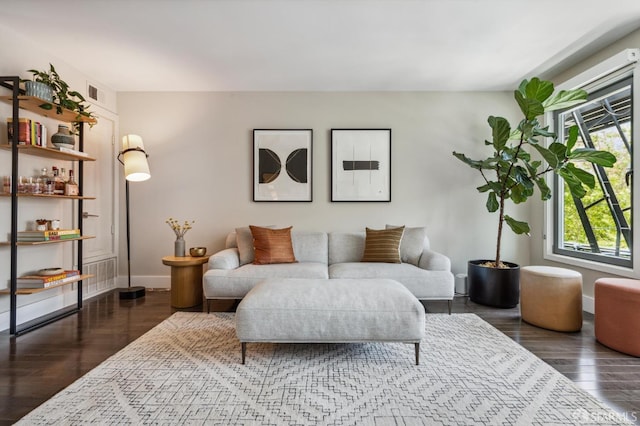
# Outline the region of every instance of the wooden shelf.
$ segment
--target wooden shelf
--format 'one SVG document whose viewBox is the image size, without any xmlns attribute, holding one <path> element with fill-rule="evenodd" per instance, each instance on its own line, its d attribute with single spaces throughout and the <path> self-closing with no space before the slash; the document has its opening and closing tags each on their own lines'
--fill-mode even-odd
<svg viewBox="0 0 640 426">
<path fill-rule="evenodd" d="M 55 240 L 42 241 L 24 242 L 17 242 L 16 245 L 21 246 L 43 245 L 61 243 L 73 241 L 83 240 L 95 238 L 95 236 L 84 236 L 80 237 L 74 238 Z M 0 246 L 10 246 L 12 242 L 0 242 Z"/>
<path fill-rule="evenodd" d="M 76 112 L 64 108 L 60 114 L 57 113 L 55 104 L 43 100 L 34 96 L 27 96 L 21 95 L 18 96 L 19 108 L 33 112 L 39 115 L 70 123 L 75 122 L 85 122 L 90 124 L 94 124 L 98 121 L 94 118 L 88 118 L 83 116 L 79 116 Z M 13 103 L 13 96 L 0 96 L 0 101 L 11 104 Z"/>
<path fill-rule="evenodd" d="M 44 288 L 19 288 L 16 290 L 16 294 L 21 295 L 38 293 L 44 291 L 50 290 L 54 288 L 69 285 L 95 276 L 91 274 L 83 274 L 76 277 L 76 279 L 68 281 L 63 283 L 57 284 Z M 10 294 L 10 289 L 0 289 L 0 294 Z"/>
<path fill-rule="evenodd" d="M 96 199 L 95 197 L 81 196 L 57 195 L 41 194 L 19 193 L 16 195 L 19 197 L 24 197 L 47 198 L 64 199 L 81 200 L 79 199 L 86 200 L 92 200 Z M 0 197 L 9 197 L 12 195 L 9 193 L 0 193 Z"/>
<path fill-rule="evenodd" d="M 54 148 L 36 146 L 34 145 L 18 145 L 18 148 L 21 154 L 25 154 L 47 158 L 69 161 L 97 161 L 93 157 L 64 152 Z M 13 149 L 11 144 L 1 144 L 0 149 L 9 150 Z"/>
</svg>

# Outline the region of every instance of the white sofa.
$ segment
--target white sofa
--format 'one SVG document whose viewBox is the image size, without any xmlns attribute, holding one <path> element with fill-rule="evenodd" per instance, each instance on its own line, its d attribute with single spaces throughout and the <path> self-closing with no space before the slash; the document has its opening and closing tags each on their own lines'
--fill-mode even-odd
<svg viewBox="0 0 640 426">
<path fill-rule="evenodd" d="M 291 237 L 296 263 L 290 263 L 259 265 L 253 264 L 252 239 L 249 228 L 239 228 L 227 236 L 225 249 L 216 253 L 210 257 L 207 270 L 203 278 L 203 288 L 209 311 L 209 301 L 217 299 L 241 299 L 258 283 L 268 278 L 355 279 L 372 278 L 384 278 L 396 280 L 405 286 L 418 300 L 448 300 L 450 313 L 454 294 L 454 281 L 449 258 L 430 249 L 429 241 L 424 228 L 405 228 L 400 247 L 402 263 L 382 263 L 360 262 L 364 251 L 366 232 L 335 232 L 291 231 Z"/>
</svg>

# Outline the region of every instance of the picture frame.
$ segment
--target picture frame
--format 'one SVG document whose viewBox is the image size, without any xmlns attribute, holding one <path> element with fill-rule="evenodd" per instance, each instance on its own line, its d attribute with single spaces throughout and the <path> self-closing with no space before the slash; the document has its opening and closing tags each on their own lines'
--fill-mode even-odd
<svg viewBox="0 0 640 426">
<path fill-rule="evenodd" d="M 313 133 L 312 129 L 253 129 L 253 202 L 309 202 L 313 201 L 312 184 L 312 159 Z"/>
<path fill-rule="evenodd" d="M 391 202 L 391 128 L 375 128 L 373 129 L 331 129 L 331 202 Z"/>
</svg>

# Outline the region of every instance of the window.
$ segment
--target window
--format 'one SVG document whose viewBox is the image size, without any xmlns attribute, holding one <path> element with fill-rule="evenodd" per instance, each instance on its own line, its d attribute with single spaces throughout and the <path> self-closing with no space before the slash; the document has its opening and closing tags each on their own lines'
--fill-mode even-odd
<svg viewBox="0 0 640 426">
<path fill-rule="evenodd" d="M 556 90 L 581 88 L 588 92 L 588 101 L 569 109 L 549 114 L 546 118 L 560 140 L 565 140 L 570 127 L 577 126 L 580 132 L 576 147 L 589 147 L 612 152 L 618 158 L 613 168 L 605 168 L 585 163 L 576 165 L 589 171 L 595 178 L 595 186 L 583 199 L 574 199 L 562 179 L 553 174 L 553 202 L 547 203 L 545 210 L 545 230 L 544 255 L 545 259 L 626 276 L 636 276 L 640 269 L 640 256 L 634 256 L 633 220 L 635 204 L 640 198 L 635 192 L 633 181 L 633 166 L 636 161 L 634 150 L 635 130 L 634 121 L 640 117 L 634 106 L 634 100 L 638 98 L 635 92 L 640 86 L 640 72 L 636 72 L 640 57 L 640 49 L 627 49 L 565 83 L 557 86 Z"/>
<path fill-rule="evenodd" d="M 632 76 L 628 75 L 600 89 L 590 93 L 587 102 L 575 108 L 556 113 L 555 122 L 557 136 L 563 140 L 570 126 L 578 125 L 580 135 L 576 145 L 612 152 L 618 160 L 612 169 L 586 163 L 577 165 L 594 174 L 597 186 L 581 199 L 573 198 L 561 178 L 555 178 L 555 225 L 554 252 L 560 254 L 628 267 L 632 267 L 632 204 L 631 181 L 633 175 L 632 160 L 633 143 L 632 138 L 632 100 Z"/>
</svg>

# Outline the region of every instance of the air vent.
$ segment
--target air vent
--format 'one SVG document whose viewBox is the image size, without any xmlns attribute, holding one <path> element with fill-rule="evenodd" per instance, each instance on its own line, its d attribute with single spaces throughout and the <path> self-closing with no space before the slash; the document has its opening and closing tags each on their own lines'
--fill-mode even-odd
<svg viewBox="0 0 640 426">
<path fill-rule="evenodd" d="M 106 94 L 104 90 L 100 88 L 95 84 L 87 82 L 87 92 L 89 101 L 98 104 L 105 105 L 106 101 Z"/>
<path fill-rule="evenodd" d="M 89 83 L 88 90 L 88 95 L 91 99 L 98 100 L 98 91 L 97 87 L 93 86 L 90 84 Z"/>
</svg>

